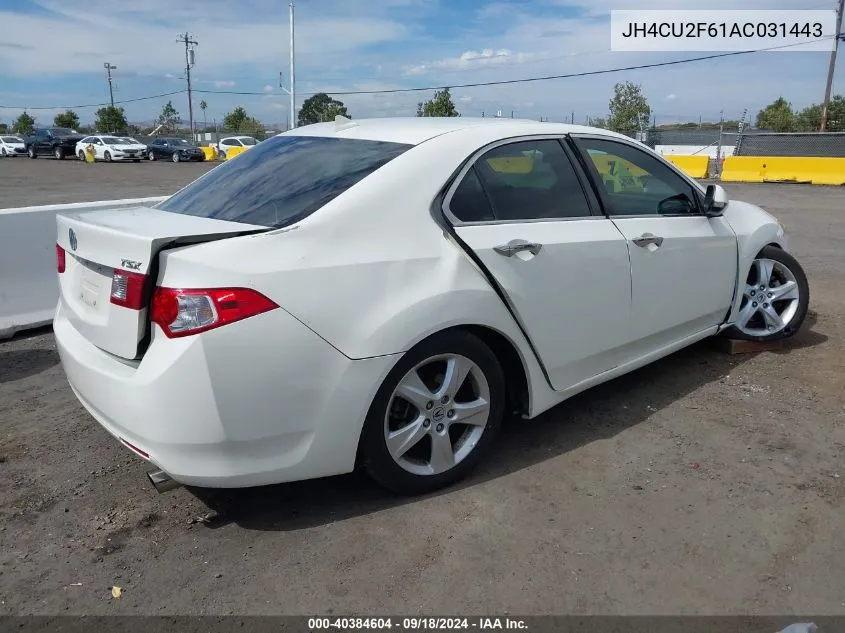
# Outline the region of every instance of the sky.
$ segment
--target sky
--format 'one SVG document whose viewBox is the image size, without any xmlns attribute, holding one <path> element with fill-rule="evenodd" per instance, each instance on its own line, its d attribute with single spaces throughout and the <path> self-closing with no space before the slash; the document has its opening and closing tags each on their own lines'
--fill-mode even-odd
<svg viewBox="0 0 845 633">
<path fill-rule="evenodd" d="M 114 99 L 124 107 L 130 122 L 152 121 L 169 99 L 187 122 L 188 94 L 142 99 L 185 89 L 184 47 L 176 38 L 187 30 L 197 43 L 193 78 L 195 122 L 211 124 L 239 105 L 266 124 L 285 126 L 289 116 L 289 97 L 279 87 L 280 70 L 289 81 L 289 6 L 282 0 L 152 0 L 141 2 L 107 0 L 0 0 L 0 121 L 10 123 L 26 108 L 43 125 L 64 107 L 74 106 L 83 123 L 92 122 L 98 105 L 109 103 L 104 62 L 118 67 L 113 71 Z M 722 0 L 338 0 L 298 0 L 296 6 L 295 50 L 297 107 L 311 94 L 445 86 L 574 73 L 698 57 L 704 52 L 618 52 L 610 50 L 610 9 L 834 9 L 836 0 Z M 738 119 L 746 107 L 751 116 L 781 95 L 798 108 L 823 100 L 829 53 L 778 51 L 602 75 L 503 85 L 451 89 L 458 109 L 465 116 L 504 116 L 584 123 L 587 117 L 605 117 L 615 82 L 631 81 L 641 86 L 658 124 L 699 120 Z M 417 101 L 432 97 L 432 91 L 338 96 L 353 118 L 415 115 Z M 840 59 L 834 81 L 834 94 L 845 93 L 845 59 Z M 220 91 L 258 93 L 247 95 L 224 94 Z M 204 114 L 199 108 L 200 99 L 208 103 Z"/>
</svg>

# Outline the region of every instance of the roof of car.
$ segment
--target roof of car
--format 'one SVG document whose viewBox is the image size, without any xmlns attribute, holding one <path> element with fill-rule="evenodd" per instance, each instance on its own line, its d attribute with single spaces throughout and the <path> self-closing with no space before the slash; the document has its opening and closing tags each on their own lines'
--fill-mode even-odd
<svg viewBox="0 0 845 633">
<path fill-rule="evenodd" d="M 496 126 L 502 137 L 539 134 L 598 133 L 621 138 L 623 135 L 604 129 L 560 123 L 542 122 L 525 119 L 471 117 L 395 117 L 385 118 L 359 119 L 313 124 L 288 130 L 281 135 L 300 135 L 362 139 L 410 144 L 415 145 L 438 136 L 479 126 Z"/>
</svg>

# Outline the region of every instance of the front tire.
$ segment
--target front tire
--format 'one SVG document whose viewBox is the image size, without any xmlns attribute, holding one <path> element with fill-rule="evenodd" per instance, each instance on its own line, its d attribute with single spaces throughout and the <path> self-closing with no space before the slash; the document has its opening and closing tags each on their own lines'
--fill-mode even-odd
<svg viewBox="0 0 845 633">
<path fill-rule="evenodd" d="M 38 156 L 34 148 L 32 146 L 30 147 L 29 147 L 27 152 L 30 159 L 36 159 Z"/>
<path fill-rule="evenodd" d="M 63 160 L 65 156 L 64 153 L 63 149 L 60 147 L 56 147 L 54 150 L 54 156 L 56 160 Z"/>
<path fill-rule="evenodd" d="M 86 159 L 84 151 L 80 150 L 77 155 L 79 160 L 85 162 Z"/>
<path fill-rule="evenodd" d="M 172 155 L 172 162 L 176 163 L 180 162 L 180 156 L 178 152 L 174 152 Z"/>
<path fill-rule="evenodd" d="M 148 159 L 151 161 L 155 161 L 156 159 L 155 153 L 152 151 L 151 150 L 148 154 Z"/>
<path fill-rule="evenodd" d="M 495 355 L 483 341 L 468 332 L 450 331 L 425 340 L 407 352 L 387 376 L 371 404 L 361 437 L 361 454 L 367 471 L 381 485 L 399 494 L 421 494 L 439 489 L 463 479 L 489 452 L 500 430 L 505 410 L 505 381 L 503 372 Z"/>
<path fill-rule="evenodd" d="M 742 300 L 735 324 L 725 332 L 731 338 L 764 342 L 789 338 L 799 331 L 807 315 L 809 303 L 809 285 L 803 268 L 793 256 L 779 248 L 767 245 L 756 255 L 744 284 Z"/>
</svg>

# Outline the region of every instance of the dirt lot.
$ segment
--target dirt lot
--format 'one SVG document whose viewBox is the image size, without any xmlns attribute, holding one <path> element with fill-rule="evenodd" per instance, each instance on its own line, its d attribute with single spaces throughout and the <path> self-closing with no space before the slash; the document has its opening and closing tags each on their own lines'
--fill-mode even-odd
<svg viewBox="0 0 845 633">
<path fill-rule="evenodd" d="M 512 423 L 493 458 L 464 485 L 423 499 L 396 499 L 358 475 L 216 495 L 186 489 L 158 496 L 144 478 L 144 465 L 102 431 L 76 402 L 64 379 L 49 331 L 0 344 L 0 614 L 265 614 L 436 613 L 769 614 L 845 614 L 843 482 L 845 315 L 845 189 L 766 185 L 728 187 L 731 195 L 766 206 L 782 217 L 793 237 L 792 246 L 808 270 L 813 294 L 810 321 L 787 350 L 733 358 L 701 344 L 569 401 L 528 424 Z M 181 165 L 105 165 L 92 168 L 142 174 L 183 174 L 194 167 Z M 89 166 L 52 163 L 48 169 L 87 170 Z M 123 587 L 123 598 L 111 598 L 112 585 Z"/>
<path fill-rule="evenodd" d="M 175 164 L 165 161 L 133 163 L 99 163 L 89 164 L 70 158 L 59 161 L 49 157 L 40 157 L 35 160 L 17 157 L 12 159 L 0 159 L 0 208 L 8 208 L 40 205 L 170 195 L 221 162 Z"/>
</svg>

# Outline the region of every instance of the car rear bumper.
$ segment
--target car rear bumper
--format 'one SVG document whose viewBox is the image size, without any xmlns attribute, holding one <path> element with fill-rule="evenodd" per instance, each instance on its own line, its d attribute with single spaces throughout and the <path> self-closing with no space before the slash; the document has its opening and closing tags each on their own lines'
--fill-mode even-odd
<svg viewBox="0 0 845 633">
<path fill-rule="evenodd" d="M 347 358 L 281 309 L 191 337 L 170 340 L 156 328 L 150 347 L 141 361 L 123 361 L 95 347 L 72 326 L 60 301 L 54 320 L 54 330 L 63 367 L 73 392 L 91 415 L 111 434 L 181 484 L 203 487 L 235 488 L 286 482 L 351 472 L 354 467 L 360 430 L 374 394 L 395 360 L 392 356 L 353 361 Z"/>
</svg>

